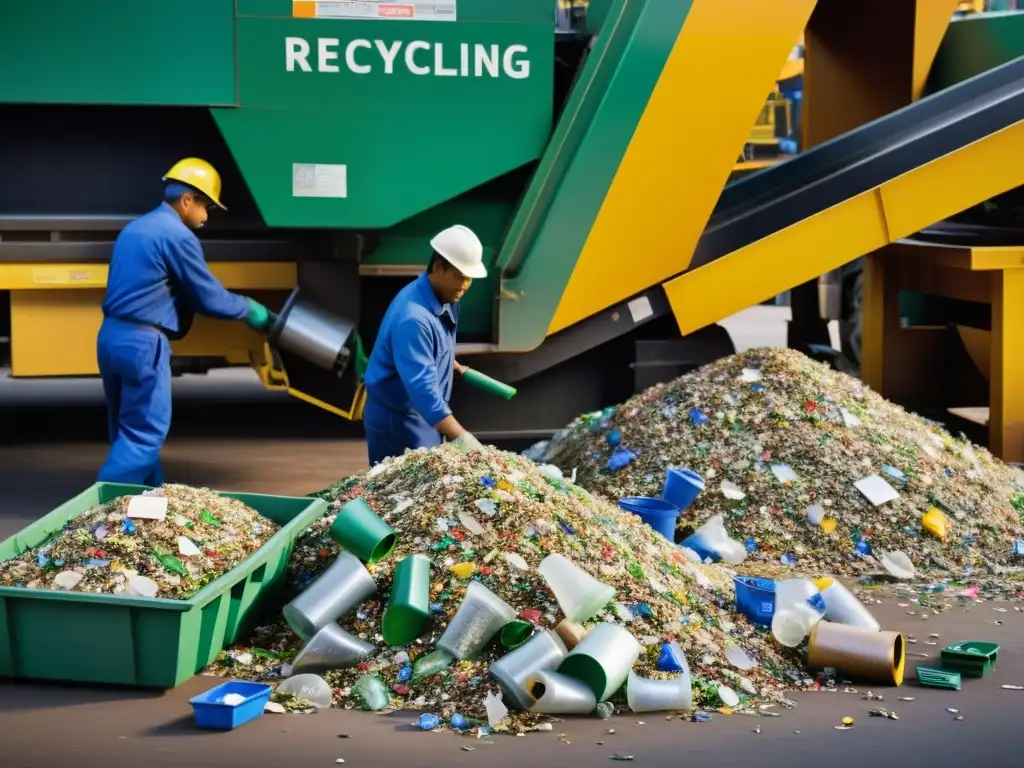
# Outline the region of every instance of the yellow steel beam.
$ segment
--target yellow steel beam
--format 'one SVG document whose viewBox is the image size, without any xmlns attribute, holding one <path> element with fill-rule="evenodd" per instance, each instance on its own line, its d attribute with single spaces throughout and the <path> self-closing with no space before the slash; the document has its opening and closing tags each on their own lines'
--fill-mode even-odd
<svg viewBox="0 0 1024 768">
<path fill-rule="evenodd" d="M 886 250 L 888 254 L 907 259 L 927 259 L 928 264 L 940 265 L 970 271 L 989 271 L 1024 268 L 1024 246 L 971 247 L 934 244 L 911 239 L 896 243 Z"/>
<path fill-rule="evenodd" d="M 96 334 L 102 321 L 101 308 L 108 270 L 105 264 L 0 264 L 0 290 L 10 290 L 11 312 L 11 355 L 12 375 L 20 377 L 94 375 L 98 373 L 95 351 Z M 180 356 L 223 357 L 233 364 L 247 364 L 262 345 L 262 337 L 240 324 L 198 317 L 188 337 L 172 344 L 173 353 Z M 212 263 L 211 270 L 228 288 L 252 294 L 267 293 L 266 302 L 273 307 L 275 297 L 268 292 L 290 291 L 296 283 L 296 267 L 293 263 Z"/>
<path fill-rule="evenodd" d="M 12 374 L 17 377 L 75 376 L 98 374 L 95 340 L 103 318 L 101 308 L 103 296 L 102 288 L 74 290 L 16 290 L 10 292 L 11 312 L 11 358 Z M 171 344 L 174 355 L 197 357 L 223 357 L 231 364 L 249 364 L 252 354 L 261 348 L 263 338 L 241 323 L 220 321 L 198 316 L 188 336 Z"/>
<path fill-rule="evenodd" d="M 1024 121 L 933 161 L 760 240 L 665 284 L 665 290 L 682 334 L 690 333 L 912 234 L 932 224 L 1020 185 L 1024 179 L 1024 154 L 1018 150 L 1024 140 Z"/>
<path fill-rule="evenodd" d="M 762 0 L 695 0 L 615 176 L 550 325 L 549 334 L 569 326 L 623 299 L 686 269 L 697 242 L 766 98 L 813 10 L 816 0 L 792 0 L 786 3 L 769 3 Z M 688 96 L 693 90 L 693 72 L 701 72 L 703 91 L 717 95 L 707 121 L 691 119 Z"/>
<path fill-rule="evenodd" d="M 106 286 L 108 266 L 104 264 L 8 264 L 0 263 L 0 290 L 37 290 L 102 288 Z M 235 290 L 289 290 L 295 287 L 297 280 L 297 267 L 294 263 L 274 262 L 225 262 L 210 264 L 210 269 L 227 288 Z"/>
<path fill-rule="evenodd" d="M 923 96 L 926 82 L 939 47 L 958 4 L 958 0 L 918 0 L 915 8 L 914 53 L 911 88 L 911 99 L 916 100 Z"/>
</svg>

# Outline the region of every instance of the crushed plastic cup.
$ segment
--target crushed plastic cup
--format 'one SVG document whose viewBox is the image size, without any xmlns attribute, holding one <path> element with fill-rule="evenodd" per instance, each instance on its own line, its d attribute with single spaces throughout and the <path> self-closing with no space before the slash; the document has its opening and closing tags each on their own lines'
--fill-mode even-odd
<svg viewBox="0 0 1024 768">
<path fill-rule="evenodd" d="M 709 558 L 714 561 L 721 560 L 729 564 L 736 565 L 742 563 L 746 558 L 747 552 L 743 543 L 730 538 L 725 528 L 723 515 L 719 514 L 711 517 L 693 534 L 682 542 L 683 546 L 696 552 L 702 559 Z"/>
<path fill-rule="evenodd" d="M 528 710 L 533 713 L 548 714 L 584 715 L 592 713 L 597 705 L 595 695 L 589 686 L 580 681 L 547 669 L 535 672 L 527 682 L 528 691 L 534 699 L 534 703 Z"/>
<path fill-rule="evenodd" d="M 336 624 L 331 624 L 320 630 L 306 645 L 293 661 L 293 673 L 320 673 L 357 664 L 375 652 L 375 646 L 347 632 Z"/>
<path fill-rule="evenodd" d="M 628 630 L 616 624 L 602 622 L 588 632 L 581 642 L 572 650 L 556 671 L 587 683 L 598 701 L 606 700 L 621 687 L 640 654 L 642 646 Z"/>
<path fill-rule="evenodd" d="M 820 614 L 805 606 L 792 606 L 785 609 L 777 610 L 773 617 L 771 627 L 773 636 L 782 646 L 794 648 L 801 644 L 821 618 Z"/>
<path fill-rule="evenodd" d="M 772 632 L 778 642 L 787 647 L 796 647 L 805 639 L 812 629 L 822 618 L 826 610 L 825 603 L 816 585 L 808 579 L 799 578 L 776 581 L 775 608 L 771 626 Z"/>
<path fill-rule="evenodd" d="M 437 649 L 442 650 L 459 660 L 463 660 L 481 651 L 495 635 L 508 623 L 516 618 L 517 611 L 479 582 L 470 581 L 463 602 L 436 645 Z"/>
<path fill-rule="evenodd" d="M 619 500 L 619 507 L 635 515 L 644 523 L 660 534 L 670 542 L 675 542 L 675 532 L 680 512 L 679 508 L 673 503 L 665 499 L 646 497 L 624 497 Z"/>
<path fill-rule="evenodd" d="M 283 609 L 283 615 L 289 625 L 302 640 L 307 643 L 324 627 L 334 623 L 347 613 L 376 593 L 376 585 L 372 577 L 360 560 L 349 552 L 342 552 L 331 565 L 302 592 Z"/>
<path fill-rule="evenodd" d="M 333 689 L 323 678 L 314 674 L 299 674 L 288 678 L 280 683 L 275 692 L 281 694 L 290 694 L 298 698 L 307 700 L 315 707 L 319 709 L 325 709 L 330 707 L 333 701 Z"/>
<path fill-rule="evenodd" d="M 529 711 L 535 702 L 527 686 L 529 678 L 540 670 L 556 669 L 566 657 L 567 649 L 560 637 L 549 630 L 541 630 L 523 645 L 504 656 L 490 666 L 489 673 L 499 684 L 506 700 L 519 709 Z"/>
<path fill-rule="evenodd" d="M 382 634 L 385 643 L 391 646 L 401 646 L 409 644 L 422 634 L 430 620 L 429 601 L 430 571 L 430 560 L 422 554 L 414 554 L 408 556 L 399 562 L 394 571 L 393 584 L 389 597 L 388 606 L 382 618 Z"/>
<path fill-rule="evenodd" d="M 817 580 L 816 585 L 820 591 L 826 607 L 824 618 L 829 621 L 876 631 L 880 631 L 880 625 L 867 608 L 841 583 L 831 577 L 824 577 Z"/>
<path fill-rule="evenodd" d="M 627 702 L 631 710 L 636 713 L 688 710 L 692 708 L 692 686 L 689 673 L 685 672 L 678 677 L 667 680 L 655 680 L 642 677 L 630 671 L 626 683 Z"/>
<path fill-rule="evenodd" d="M 530 621 L 516 620 L 505 625 L 500 632 L 500 642 L 505 648 L 512 649 L 518 648 L 522 645 L 532 636 L 534 630 L 534 626 Z"/>
<path fill-rule="evenodd" d="M 559 554 L 551 554 L 540 563 L 538 569 L 554 594 L 565 616 L 575 622 L 583 622 L 592 618 L 615 598 L 615 587 L 602 583 Z"/>
<path fill-rule="evenodd" d="M 705 487 L 705 481 L 699 474 L 687 468 L 670 467 L 667 471 L 662 493 L 662 497 L 675 505 L 682 511 L 688 509 Z"/>
<path fill-rule="evenodd" d="M 772 633 L 776 640 L 785 647 L 795 648 L 807 637 L 810 631 L 821 617 L 805 608 L 797 607 L 787 609 L 776 611 L 772 621 Z"/>
<path fill-rule="evenodd" d="M 361 560 L 368 563 L 376 563 L 388 556 L 397 542 L 397 533 L 373 511 L 365 500 L 357 497 L 345 504 L 338 513 L 330 529 L 330 537 L 342 547 L 355 555 Z"/>
</svg>

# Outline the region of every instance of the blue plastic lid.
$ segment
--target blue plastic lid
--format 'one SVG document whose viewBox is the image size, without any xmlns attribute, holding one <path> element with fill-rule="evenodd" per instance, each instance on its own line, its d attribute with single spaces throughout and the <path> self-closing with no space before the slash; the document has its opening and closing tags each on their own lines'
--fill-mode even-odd
<svg viewBox="0 0 1024 768">
<path fill-rule="evenodd" d="M 820 592 L 807 599 L 808 604 L 812 606 L 814 609 L 823 614 L 826 610 L 826 604 Z"/>
</svg>

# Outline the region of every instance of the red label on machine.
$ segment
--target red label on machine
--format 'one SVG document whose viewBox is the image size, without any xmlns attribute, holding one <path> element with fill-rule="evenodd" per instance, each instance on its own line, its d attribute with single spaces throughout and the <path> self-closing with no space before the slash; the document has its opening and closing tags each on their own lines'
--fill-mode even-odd
<svg viewBox="0 0 1024 768">
<path fill-rule="evenodd" d="M 392 5 L 380 5 L 378 9 L 379 16 L 389 18 L 415 18 L 415 7 L 410 5 Z"/>
<path fill-rule="evenodd" d="M 293 0 L 293 18 L 341 19 L 377 19 L 431 21 L 457 21 L 457 0 L 407 0 L 401 3 L 385 2 L 381 0 Z"/>
</svg>

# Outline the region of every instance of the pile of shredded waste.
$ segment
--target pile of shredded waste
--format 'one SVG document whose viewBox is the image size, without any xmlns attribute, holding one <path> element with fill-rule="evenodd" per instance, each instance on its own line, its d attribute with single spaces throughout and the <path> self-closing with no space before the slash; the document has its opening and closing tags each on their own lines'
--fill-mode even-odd
<svg viewBox="0 0 1024 768">
<path fill-rule="evenodd" d="M 962 578 L 981 566 L 994 574 L 1013 571 L 1024 564 L 1024 500 L 1020 471 L 995 459 L 988 452 L 887 401 L 859 381 L 788 349 L 756 349 L 722 360 L 637 395 L 618 407 L 580 416 L 549 443 L 536 446 L 528 454 L 574 473 L 579 484 L 613 501 L 626 496 L 661 496 L 668 467 L 690 468 L 704 478 L 705 489 L 680 519 L 680 541 L 713 515 L 722 514 L 730 537 L 745 544 L 748 555 L 743 569 L 782 575 L 787 571 L 815 574 L 880 572 L 879 553 L 904 552 L 917 569 L 940 571 Z M 871 500 L 857 486 L 874 475 L 869 483 L 884 494 Z"/>
<path fill-rule="evenodd" d="M 168 485 L 143 493 L 143 497 L 166 498 L 166 515 L 161 519 L 133 516 L 128 510 L 134 496 L 122 496 L 72 519 L 44 543 L 15 558 L 0 563 L 0 586 L 180 599 L 187 599 L 200 589 L 240 563 L 271 538 L 279 525 L 237 500 L 227 498 L 214 491 L 179 485 Z"/>
<path fill-rule="evenodd" d="M 692 564 L 679 549 L 634 517 L 564 480 L 554 467 L 542 468 L 520 456 L 491 449 L 465 455 L 448 445 L 406 453 L 340 483 L 322 494 L 331 501 L 332 512 L 299 538 L 290 565 L 290 579 L 297 589 L 315 579 L 339 554 L 328 532 L 338 509 L 349 500 L 362 497 L 398 534 L 398 545 L 387 559 L 369 567 L 377 587 L 377 595 L 340 620 L 343 629 L 377 646 L 376 655 L 354 667 L 327 672 L 324 677 L 335 690 L 335 704 L 349 708 L 362 705 L 355 686 L 365 676 L 377 676 L 387 688 L 390 709 L 418 709 L 449 718 L 454 712 L 472 720 L 484 717 L 487 692 L 499 690 L 488 674 L 489 665 L 507 653 L 495 639 L 478 660 L 455 662 L 440 673 L 414 676 L 415 661 L 430 652 L 461 604 L 470 580 L 477 580 L 514 608 L 519 617 L 541 628 L 554 628 L 564 617 L 537 566 L 547 554 L 557 553 L 616 590 L 615 598 L 586 627 L 607 620 L 624 626 L 645 646 L 634 671 L 655 678 L 667 676 L 654 668 L 663 642 L 676 640 L 687 657 L 694 687 L 694 702 L 718 705 L 718 685 L 729 686 L 745 698 L 778 699 L 781 689 L 805 681 L 797 660 L 734 610 L 732 579 L 725 569 Z M 380 628 L 396 563 L 411 553 L 422 553 L 431 560 L 431 626 L 411 647 L 391 648 L 384 645 Z M 265 680 L 292 674 L 290 662 L 303 643 L 283 623 L 258 629 L 247 645 L 227 652 L 210 670 L 217 674 Z M 540 723 L 540 715 L 520 715 L 508 718 L 501 727 L 526 731 Z"/>
</svg>

